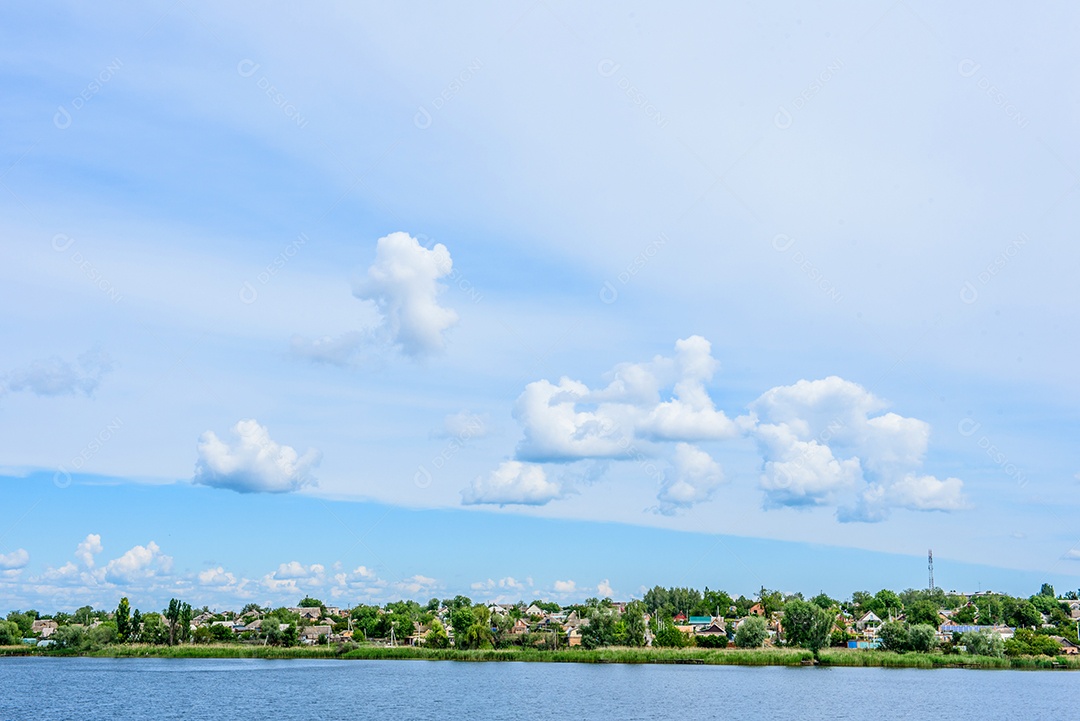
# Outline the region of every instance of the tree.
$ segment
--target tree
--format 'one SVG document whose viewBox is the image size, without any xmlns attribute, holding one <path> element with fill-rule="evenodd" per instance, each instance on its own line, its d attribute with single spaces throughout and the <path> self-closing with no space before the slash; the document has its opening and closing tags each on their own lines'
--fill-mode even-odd
<svg viewBox="0 0 1080 721">
<path fill-rule="evenodd" d="M 74 623 L 86 626 L 90 625 L 95 619 L 93 609 L 91 606 L 87 605 L 77 609 L 74 613 L 72 619 Z"/>
<path fill-rule="evenodd" d="M 828 643 L 831 629 L 836 615 L 814 603 L 796 599 L 787 602 L 784 608 L 783 627 L 788 644 L 806 648 L 816 653 Z"/>
<path fill-rule="evenodd" d="M 839 602 L 833 599 L 823 592 L 822 592 L 815 596 L 809 601 L 823 609 L 827 609 L 840 606 Z"/>
<path fill-rule="evenodd" d="M 141 613 L 139 609 L 135 609 L 132 614 L 130 624 L 129 641 L 134 642 L 143 641 L 143 636 L 142 631 L 143 621 Z"/>
<path fill-rule="evenodd" d="M 117 629 L 118 641 L 121 643 L 126 643 L 130 640 L 131 634 L 131 629 L 130 606 L 127 597 L 122 597 L 115 614 L 115 621 Z"/>
<path fill-rule="evenodd" d="M 1027 600 L 1022 600 L 1016 607 L 1014 618 L 1016 625 L 1020 627 L 1037 628 L 1042 622 L 1042 616 L 1031 601 Z"/>
<path fill-rule="evenodd" d="M 688 646 L 691 642 L 689 637 L 670 622 L 664 622 L 656 634 L 654 640 L 654 645 L 661 647 L 670 647 L 679 648 Z"/>
<path fill-rule="evenodd" d="M 325 604 L 320 600 L 309 596 L 300 600 L 298 606 L 302 608 L 323 608 Z"/>
<path fill-rule="evenodd" d="M 1052 598 L 1056 598 L 1055 590 L 1052 584 L 1046 583 L 1042 583 L 1041 587 L 1038 595 L 1047 597 Z"/>
<path fill-rule="evenodd" d="M 9 646 L 21 643 L 22 634 L 19 625 L 13 621 L 4 620 L 0 622 L 0 646 Z"/>
<path fill-rule="evenodd" d="M 1040 655 L 1055 656 L 1061 653 L 1061 647 L 1058 642 L 1046 635 L 1038 634 L 1029 629 L 1018 629 L 1014 637 L 1004 642 L 1004 653 L 1009 656 L 1029 655 L 1034 656 Z"/>
<path fill-rule="evenodd" d="M 908 628 L 904 623 L 896 621 L 892 621 L 882 624 L 878 631 L 878 638 L 883 649 L 900 653 L 906 652 L 910 648 L 909 641 L 909 632 Z"/>
<path fill-rule="evenodd" d="M 984 656 L 1001 657 L 1004 653 L 1004 642 L 1000 635 L 987 629 L 982 629 L 964 633 L 961 638 L 962 643 L 970 654 Z"/>
<path fill-rule="evenodd" d="M 448 648 L 450 644 L 448 634 L 444 625 L 437 618 L 432 620 L 429 630 L 425 638 L 426 644 L 429 648 L 443 649 Z"/>
<path fill-rule="evenodd" d="M 880 604 L 881 612 L 877 614 L 884 618 L 899 615 L 902 610 L 903 606 L 901 599 L 895 592 L 887 589 L 882 589 L 875 595 L 875 599 Z"/>
<path fill-rule="evenodd" d="M 190 633 L 190 624 L 192 617 L 192 610 L 191 605 L 174 598 L 169 601 L 168 607 L 162 613 L 168 624 L 168 645 L 174 645 L 179 641 L 187 640 Z"/>
<path fill-rule="evenodd" d="M 906 619 L 910 625 L 929 625 L 936 628 L 939 624 L 938 619 L 938 608 L 934 602 L 929 600 L 920 600 L 913 603 L 906 611 Z"/>
<path fill-rule="evenodd" d="M 918 624 L 910 627 L 908 631 L 908 643 L 911 650 L 924 653 L 930 652 L 937 645 L 936 627 L 926 624 Z"/>
<path fill-rule="evenodd" d="M 23 613 L 16 611 L 11 611 L 7 616 L 7 621 L 11 622 L 16 624 L 22 637 L 29 636 L 31 632 L 33 623 L 36 619 L 37 615 L 36 611 L 30 611 Z"/>
<path fill-rule="evenodd" d="M 756 616 L 751 616 L 740 623 L 735 634 L 735 644 L 741 648 L 753 648 L 762 646 L 768 634 L 764 619 Z"/>
<path fill-rule="evenodd" d="M 974 605 L 966 605 L 956 611 L 952 618 L 955 623 L 962 625 L 969 625 L 974 623 L 975 621 L 977 609 Z"/>
<path fill-rule="evenodd" d="M 646 640 L 646 626 L 644 618 L 645 606 L 643 602 L 636 600 L 628 603 L 623 614 L 624 630 L 624 642 L 627 646 L 638 647 L 644 647 Z"/>
</svg>

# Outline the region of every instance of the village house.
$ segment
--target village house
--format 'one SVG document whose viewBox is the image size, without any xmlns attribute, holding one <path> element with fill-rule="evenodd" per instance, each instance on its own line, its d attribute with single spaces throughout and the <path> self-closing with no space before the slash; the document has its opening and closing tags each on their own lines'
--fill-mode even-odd
<svg viewBox="0 0 1080 721">
<path fill-rule="evenodd" d="M 332 626 L 326 625 L 316 625 L 314 626 L 308 626 L 303 628 L 300 633 L 301 644 L 310 645 L 318 644 L 320 636 L 324 637 L 324 643 L 332 634 Z"/>
</svg>

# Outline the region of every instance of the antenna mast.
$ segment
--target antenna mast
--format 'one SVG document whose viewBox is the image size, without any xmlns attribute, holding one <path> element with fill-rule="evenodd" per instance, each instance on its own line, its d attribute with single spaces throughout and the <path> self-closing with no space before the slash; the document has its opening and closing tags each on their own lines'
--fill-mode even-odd
<svg viewBox="0 0 1080 721">
<path fill-rule="evenodd" d="M 929 583 L 929 590 L 932 595 L 935 589 L 933 567 L 933 556 L 932 549 L 928 549 L 928 554 Z"/>
</svg>

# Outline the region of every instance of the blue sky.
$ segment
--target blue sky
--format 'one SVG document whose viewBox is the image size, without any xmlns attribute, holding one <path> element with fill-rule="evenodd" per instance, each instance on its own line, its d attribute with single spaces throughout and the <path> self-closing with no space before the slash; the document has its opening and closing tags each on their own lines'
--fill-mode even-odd
<svg viewBox="0 0 1080 721">
<path fill-rule="evenodd" d="M 718 587 L 747 595 L 764 586 L 845 596 L 855 589 L 925 585 L 925 549 L 934 547 L 939 586 L 1032 593 L 1043 580 L 1075 589 L 1080 571 L 1075 349 L 1079 148 L 1074 131 L 1080 110 L 1067 82 L 1078 11 L 1065 4 L 1012 12 L 914 2 L 757 9 L 532 3 L 453 7 L 329 5 L 314 9 L 184 2 L 129 8 L 48 4 L 0 9 L 0 184 L 3 332 L 0 354 L 0 476 L 9 502 L 0 527 L 0 607 L 111 605 L 123 594 L 150 608 L 177 594 L 201 606 L 290 601 L 307 592 L 344 603 L 466 593 L 481 599 L 628 597 L 655 583 Z"/>
</svg>

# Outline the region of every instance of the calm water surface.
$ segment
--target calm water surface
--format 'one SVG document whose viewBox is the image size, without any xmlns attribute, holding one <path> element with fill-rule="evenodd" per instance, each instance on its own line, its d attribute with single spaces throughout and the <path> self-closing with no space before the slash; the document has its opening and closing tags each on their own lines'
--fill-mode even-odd
<svg viewBox="0 0 1080 721">
<path fill-rule="evenodd" d="M 687 721 L 702 719 L 870 719 L 874 721 L 932 719 L 965 720 L 1059 718 L 1074 717 L 1080 690 L 1080 672 L 786 668 L 386 661 L 0 658 L 0 721 L 151 719 L 260 719 L 266 721 L 353 719 L 456 719 L 462 721 L 549 719 L 637 719 Z"/>
</svg>

